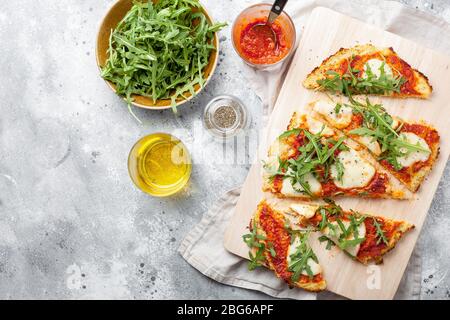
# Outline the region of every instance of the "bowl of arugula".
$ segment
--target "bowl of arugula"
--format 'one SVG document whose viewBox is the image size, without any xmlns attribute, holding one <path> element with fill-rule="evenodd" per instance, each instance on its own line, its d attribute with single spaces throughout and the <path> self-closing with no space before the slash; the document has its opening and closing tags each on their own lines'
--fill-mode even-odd
<svg viewBox="0 0 450 320">
<path fill-rule="evenodd" d="M 214 23 L 198 0 L 166 0 L 150 1 L 118 0 L 107 13 L 101 24 L 97 39 L 96 56 L 102 77 L 115 92 L 126 100 L 131 113 L 131 104 L 142 108 L 158 110 L 177 107 L 191 99 L 205 87 L 215 70 L 218 61 L 219 45 L 217 32 L 226 25 L 222 23 Z"/>
</svg>

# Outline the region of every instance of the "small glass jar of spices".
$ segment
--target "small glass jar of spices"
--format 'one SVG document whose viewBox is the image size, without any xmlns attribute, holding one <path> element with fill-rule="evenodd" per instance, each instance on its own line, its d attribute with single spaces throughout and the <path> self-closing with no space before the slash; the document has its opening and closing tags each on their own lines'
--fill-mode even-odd
<svg viewBox="0 0 450 320">
<path fill-rule="evenodd" d="M 208 132 L 215 137 L 225 139 L 234 136 L 247 127 L 248 117 L 247 110 L 241 101 L 236 97 L 228 95 L 222 95 L 214 98 L 209 102 L 204 111 L 203 119 L 203 123 Z"/>
</svg>

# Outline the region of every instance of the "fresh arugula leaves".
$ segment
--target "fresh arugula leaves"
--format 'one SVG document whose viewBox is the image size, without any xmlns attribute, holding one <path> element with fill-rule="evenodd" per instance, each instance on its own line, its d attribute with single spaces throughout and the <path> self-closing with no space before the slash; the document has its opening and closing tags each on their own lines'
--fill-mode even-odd
<svg viewBox="0 0 450 320">
<path fill-rule="evenodd" d="M 338 242 L 338 246 L 343 250 L 345 250 L 349 248 L 354 247 L 365 241 L 366 238 L 364 237 L 360 238 L 350 239 L 343 239 Z"/>
<path fill-rule="evenodd" d="M 331 239 L 324 235 L 323 235 L 318 238 L 318 239 L 320 243 L 325 242 L 327 242 L 326 246 L 326 250 L 330 250 L 332 247 L 336 245 Z"/>
<path fill-rule="evenodd" d="M 314 253 L 308 242 L 310 232 L 297 232 L 290 235 L 294 239 L 290 242 L 294 243 L 297 238 L 299 243 L 296 248 L 294 253 L 290 255 L 290 262 L 287 269 L 293 273 L 291 279 L 294 282 L 298 281 L 301 275 L 305 272 L 309 277 L 313 279 L 314 275 L 307 260 L 311 259 L 317 263 L 318 263 L 317 257 Z"/>
<path fill-rule="evenodd" d="M 248 269 L 251 271 L 255 269 L 260 266 L 264 266 L 265 258 L 264 254 L 266 247 L 264 242 L 265 238 L 264 236 L 258 233 L 257 226 L 254 220 L 252 223 L 251 233 L 243 235 L 243 240 L 247 245 L 250 249 L 249 254 L 250 261 L 248 264 Z M 273 246 L 269 246 L 269 251 L 271 247 L 271 255 L 274 251 Z"/>
<path fill-rule="evenodd" d="M 283 161 L 279 156 L 278 158 L 278 163 L 276 164 L 268 163 L 263 161 L 263 167 L 266 172 L 270 175 L 269 178 L 272 182 L 277 175 L 283 175 L 287 168 L 287 161 Z"/>
<path fill-rule="evenodd" d="M 339 114 L 342 107 L 342 104 L 338 103 L 337 103 L 334 108 L 335 115 L 338 115 Z"/>
<path fill-rule="evenodd" d="M 288 270 L 292 272 L 292 281 L 296 282 L 304 271 L 312 278 L 314 275 L 308 263 L 308 259 L 312 259 L 318 264 L 318 260 L 316 256 L 309 245 L 308 240 L 310 231 L 306 230 L 292 230 L 287 220 L 285 226 L 286 231 L 290 234 L 291 246 L 298 239 L 299 241 L 294 253 L 290 257 L 290 262 L 288 265 Z M 258 232 L 258 227 L 255 221 L 253 219 L 250 233 L 243 235 L 243 240 L 247 245 L 250 248 L 249 255 L 250 260 L 248 264 L 248 269 L 251 271 L 265 264 L 265 254 L 266 249 L 274 259 L 277 255 L 277 253 L 272 242 L 266 240 L 268 239 Z"/>
<path fill-rule="evenodd" d="M 330 198 L 325 198 L 323 199 L 327 204 L 327 206 L 323 206 L 321 207 L 326 209 L 325 210 L 329 212 L 330 215 L 334 215 L 338 216 L 343 214 L 343 212 L 342 207 L 336 204 L 334 200 Z"/>
<path fill-rule="evenodd" d="M 356 94 L 375 94 L 388 95 L 392 93 L 399 93 L 402 85 L 406 82 L 406 79 L 400 75 L 395 76 L 385 73 L 385 62 L 383 62 L 379 69 L 381 75 L 377 76 L 367 65 L 364 78 L 361 76 L 362 72 L 351 67 L 354 57 L 347 61 L 347 70 L 342 74 L 332 70 L 326 72 L 327 77 L 317 81 L 321 88 L 332 93 L 340 93 L 349 96 Z"/>
<path fill-rule="evenodd" d="M 401 131 L 402 127 L 401 125 L 396 128 L 393 128 L 393 119 L 380 104 L 372 104 L 367 97 L 365 104 L 350 98 L 350 103 L 348 106 L 353 109 L 353 113 L 362 115 L 363 123 L 361 127 L 352 130 L 347 134 L 370 137 L 379 143 L 382 152 L 378 159 L 381 160 L 386 159 L 397 171 L 402 169 L 404 167 L 398 162 L 398 158 L 406 156 L 413 152 L 423 152 L 430 153 L 430 150 L 424 148 L 419 144 L 411 144 L 402 136 Z"/>
<path fill-rule="evenodd" d="M 326 199 L 327 205 L 320 206 L 317 211 L 321 216 L 321 220 L 317 227 L 319 231 L 327 230 L 326 234 L 321 237 L 323 239 L 319 242 L 323 242 L 327 240 L 331 241 L 341 249 L 345 251 L 346 249 L 356 246 L 364 241 L 365 237 L 361 236 L 358 231 L 359 227 L 367 217 L 356 212 L 351 215 L 345 215 L 341 207 L 336 204 L 330 199 Z M 327 243 L 327 249 L 329 250 L 331 244 Z"/>
<path fill-rule="evenodd" d="M 302 129 L 291 129 L 293 130 L 288 130 L 281 134 L 278 138 L 279 139 L 287 138 L 288 137 L 292 135 L 296 135 L 300 134 L 301 130 Z"/>
<path fill-rule="evenodd" d="M 343 164 L 338 160 L 340 159 L 336 159 L 335 163 L 337 174 L 337 180 L 341 182 L 342 182 L 343 177 L 344 173 L 344 168 Z"/>
<path fill-rule="evenodd" d="M 269 251 L 272 257 L 275 258 L 277 255 L 272 243 L 270 241 L 268 244 Z"/>
<path fill-rule="evenodd" d="M 301 129 L 293 129 L 285 132 L 279 136 L 279 139 L 285 139 L 294 135 L 302 138 L 302 144 L 298 149 L 299 156 L 283 161 L 279 160 L 278 168 L 275 170 L 268 165 L 265 165 L 265 169 L 272 177 L 281 176 L 285 179 L 290 179 L 292 185 L 295 191 L 314 197 L 306 176 L 311 174 L 321 182 L 325 182 L 331 179 L 331 166 L 336 165 L 340 167 L 336 169 L 340 172 L 338 179 L 342 179 L 343 171 L 343 167 L 341 163 L 339 166 L 336 155 L 337 151 L 341 151 L 348 150 L 348 147 L 344 144 L 345 136 L 337 140 L 330 138 L 325 138 L 321 136 L 321 132 L 313 134 L 307 130 Z"/>
<path fill-rule="evenodd" d="M 320 207 L 318 210 L 318 211 L 321 216 L 321 220 L 318 227 L 320 229 L 318 230 L 323 230 L 328 224 L 327 211 L 328 210 L 324 208 L 326 207 Z"/>
<path fill-rule="evenodd" d="M 155 4 L 151 1 L 141 2 L 135 2 L 131 9 L 112 32 L 110 36 L 109 57 L 101 73 L 103 78 L 114 83 L 118 94 L 126 97 L 131 112 L 130 104 L 133 100 L 132 95 L 139 95 L 148 97 L 155 101 L 159 99 L 170 99 L 175 112 L 176 100 L 181 97 L 186 97 L 185 93 L 189 92 L 194 95 L 196 85 L 203 86 L 205 82 L 203 71 L 209 62 L 210 53 L 216 49 L 212 42 L 215 33 L 227 24 L 221 23 L 210 25 L 204 13 L 198 10 L 201 6 L 198 0 L 159 0 Z"/>
<path fill-rule="evenodd" d="M 381 225 L 374 216 L 373 218 L 372 216 L 373 223 L 376 229 L 377 245 L 382 242 L 387 245 L 388 245 L 388 241 L 383 230 Z"/>
</svg>

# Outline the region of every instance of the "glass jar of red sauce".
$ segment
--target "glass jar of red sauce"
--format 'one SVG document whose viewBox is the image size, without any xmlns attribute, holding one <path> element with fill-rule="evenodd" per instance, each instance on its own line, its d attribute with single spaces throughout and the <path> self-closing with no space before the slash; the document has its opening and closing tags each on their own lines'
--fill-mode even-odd
<svg viewBox="0 0 450 320">
<path fill-rule="evenodd" d="M 234 48 L 239 55 L 247 64 L 260 69 L 264 69 L 280 64 L 289 57 L 295 48 L 296 36 L 296 32 L 295 27 L 290 17 L 284 12 L 280 15 L 270 27 L 271 27 L 276 38 L 276 42 L 273 41 L 273 37 L 266 28 L 252 28 L 256 25 L 266 23 L 271 8 L 271 4 L 257 4 L 249 7 L 239 14 L 234 23 L 232 29 L 232 37 Z"/>
</svg>

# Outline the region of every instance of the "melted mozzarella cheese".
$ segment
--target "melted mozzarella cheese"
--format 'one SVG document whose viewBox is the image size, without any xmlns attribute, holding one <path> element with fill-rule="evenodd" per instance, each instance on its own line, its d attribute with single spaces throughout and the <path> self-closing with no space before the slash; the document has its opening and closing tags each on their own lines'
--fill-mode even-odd
<svg viewBox="0 0 450 320">
<path fill-rule="evenodd" d="M 292 263 L 291 255 L 295 254 L 296 250 L 300 246 L 301 242 L 299 238 L 300 237 L 296 237 L 294 241 L 290 244 L 287 255 L 287 262 L 288 266 Z M 322 272 L 322 269 L 320 265 L 312 259 L 310 257 L 307 261 L 307 263 L 310 268 L 313 275 L 316 275 Z M 308 273 L 304 270 L 300 273 L 303 275 L 308 275 Z"/>
<path fill-rule="evenodd" d="M 304 191 L 303 187 L 297 182 L 293 187 L 292 183 L 292 179 L 290 178 L 285 178 L 287 179 L 283 179 L 282 187 L 280 193 L 286 196 L 290 196 L 295 197 L 304 194 L 300 191 Z M 308 183 L 310 190 L 313 194 L 320 194 L 322 187 L 319 181 L 310 173 L 306 175 L 304 180 Z"/>
<path fill-rule="evenodd" d="M 315 119 L 310 116 L 307 116 L 306 118 L 308 129 L 312 134 L 316 134 L 321 133 L 321 136 L 328 137 L 332 136 L 336 133 L 332 129 L 321 122 Z"/>
<path fill-rule="evenodd" d="M 315 205 L 297 204 L 291 204 L 290 207 L 291 210 L 300 215 L 308 219 L 312 218 L 315 214 L 318 208 L 319 207 Z"/>
<path fill-rule="evenodd" d="M 381 74 L 381 69 L 384 63 L 384 66 L 383 68 L 386 75 L 391 75 L 392 77 L 392 70 L 388 64 L 381 60 L 377 59 L 369 59 L 364 66 L 364 73 L 363 77 L 367 77 L 366 73 L 368 68 L 369 67 L 371 71 L 376 78 L 379 78 Z"/>
<path fill-rule="evenodd" d="M 277 138 L 274 142 L 270 147 L 269 152 L 269 156 L 274 157 L 277 159 L 279 158 L 277 157 L 284 157 L 288 155 L 292 150 L 288 143 L 282 142 L 278 139 Z"/>
<path fill-rule="evenodd" d="M 277 168 L 279 164 L 278 158 L 278 155 L 276 154 L 272 155 L 271 155 L 268 157 L 267 158 L 265 163 L 269 166 L 274 167 L 276 166 Z"/>
<path fill-rule="evenodd" d="M 331 166 L 331 175 L 336 185 L 337 186 L 343 189 L 359 188 L 367 185 L 372 179 L 375 173 L 375 168 L 369 163 L 363 159 L 352 149 L 347 151 L 343 151 L 338 154 L 337 158 L 343 166 L 343 170 L 342 181 L 339 181 L 338 176 L 338 171 L 335 165 Z"/>
<path fill-rule="evenodd" d="M 295 197 L 303 194 L 302 193 L 302 192 L 296 190 L 301 190 L 301 184 L 300 186 L 297 182 L 295 185 L 295 190 L 294 187 L 292 184 L 292 180 L 289 178 L 285 178 L 284 180 L 283 178 L 282 187 L 280 193 L 286 196 L 291 197 Z"/>
<path fill-rule="evenodd" d="M 277 172 L 279 168 L 279 164 L 278 157 L 276 156 L 269 156 L 264 163 L 263 168 L 263 175 L 269 177 L 276 173 Z"/>
<path fill-rule="evenodd" d="M 393 129 L 397 129 L 399 127 L 400 123 L 401 122 L 397 119 L 393 118 L 392 120 L 394 121 L 392 122 L 391 126 Z"/>
<path fill-rule="evenodd" d="M 378 156 L 379 155 L 381 154 L 381 149 L 379 144 L 374 137 L 366 136 L 359 136 L 358 139 L 358 141 L 369 149 L 373 154 Z"/>
<path fill-rule="evenodd" d="M 430 149 L 428 145 L 425 140 L 413 133 L 408 132 L 400 133 L 400 139 L 411 144 L 415 145 L 419 144 L 419 146 L 429 151 L 428 152 L 420 151 L 414 151 L 404 156 L 397 158 L 397 162 L 404 167 L 408 167 L 416 162 L 421 161 L 427 161 L 430 155 Z M 402 153 L 407 153 L 407 148 L 399 148 Z"/>
<path fill-rule="evenodd" d="M 342 105 L 338 112 L 335 111 L 336 103 L 332 103 L 327 101 L 320 100 L 315 103 L 313 107 L 315 111 L 323 116 L 335 127 L 339 129 L 344 128 L 351 124 L 352 114 L 352 108 L 348 107 L 349 106 Z"/>
<path fill-rule="evenodd" d="M 307 262 L 308 266 L 309 266 L 312 273 L 314 275 L 320 274 L 322 271 L 322 269 L 320 265 L 315 261 L 311 258 L 309 258 Z M 304 269 L 301 273 L 301 274 L 305 275 L 309 275 L 308 274 Z"/>
<path fill-rule="evenodd" d="M 286 220 L 289 224 L 289 227 L 293 230 L 300 230 L 304 229 L 301 225 L 300 217 L 289 212 L 284 212 L 283 214 Z"/>
<path fill-rule="evenodd" d="M 330 223 L 335 226 L 335 232 L 332 231 L 329 227 L 325 227 L 322 231 L 322 233 L 328 237 L 331 240 L 336 243 L 338 242 L 340 237 L 343 233 L 337 222 L 336 223 L 335 221 Z M 358 244 L 358 245 L 350 247 L 350 246 L 345 249 L 346 252 L 355 257 L 358 253 L 360 248 L 360 244 Z M 362 238 L 365 237 L 366 233 L 366 228 L 364 222 L 359 225 L 357 229 L 358 231 L 358 238 Z M 347 230 L 350 225 L 350 221 L 346 221 L 341 221 Z M 355 238 L 354 234 L 352 233 L 345 239 L 348 240 L 354 240 Z"/>
</svg>

